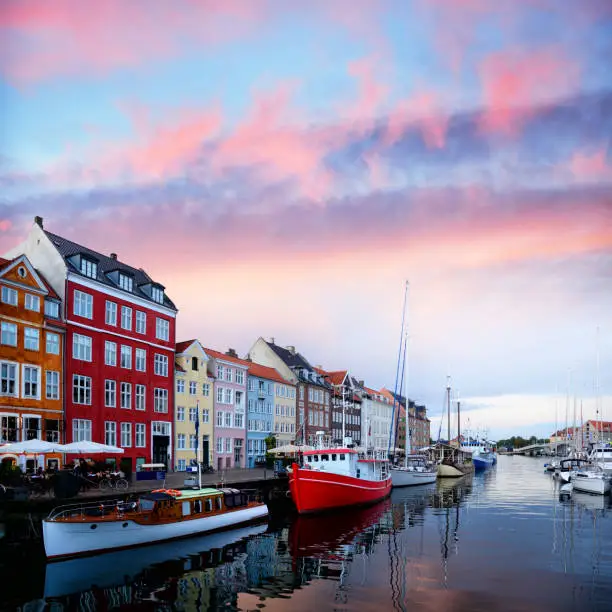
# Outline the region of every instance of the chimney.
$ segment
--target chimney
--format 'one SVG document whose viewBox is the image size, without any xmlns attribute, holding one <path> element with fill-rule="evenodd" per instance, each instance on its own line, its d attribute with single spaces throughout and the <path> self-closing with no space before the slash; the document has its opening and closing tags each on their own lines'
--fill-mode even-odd
<svg viewBox="0 0 612 612">
<path fill-rule="evenodd" d="M 39 216 L 35 216 L 34 221 L 41 229 L 44 229 L 43 221 L 43 217 Z"/>
<path fill-rule="evenodd" d="M 364 380 L 358 380 L 358 382 L 359 386 L 363 388 L 365 387 Z"/>
<path fill-rule="evenodd" d="M 270 337 L 269 340 L 269 341 L 271 344 L 275 344 L 275 339 L 274 337 Z"/>
<path fill-rule="evenodd" d="M 295 346 L 290 345 L 288 346 L 284 347 L 295 356 L 295 352 L 296 354 Z"/>
<path fill-rule="evenodd" d="M 227 352 L 226 351 L 226 355 L 236 358 L 238 358 L 238 355 L 234 348 L 229 348 Z"/>
<path fill-rule="evenodd" d="M 110 253 L 110 258 L 114 260 L 117 260 L 117 254 L 115 253 Z"/>
</svg>

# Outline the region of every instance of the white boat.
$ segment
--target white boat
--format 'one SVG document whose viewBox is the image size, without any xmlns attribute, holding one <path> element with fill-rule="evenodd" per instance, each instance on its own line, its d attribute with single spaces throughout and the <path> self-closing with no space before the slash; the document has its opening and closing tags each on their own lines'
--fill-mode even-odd
<svg viewBox="0 0 612 612">
<path fill-rule="evenodd" d="M 573 477 L 578 471 L 586 469 L 590 466 L 588 460 L 576 458 L 569 458 L 561 460 L 557 473 L 555 471 L 555 476 L 565 483 L 572 481 Z"/>
<path fill-rule="evenodd" d="M 604 495 L 610 493 L 611 484 L 610 483 L 610 477 L 600 470 L 581 470 L 575 472 L 572 477 L 572 483 L 575 490 L 593 494 Z"/>
<path fill-rule="evenodd" d="M 437 471 L 436 466 L 430 466 L 422 455 L 406 455 L 404 466 L 395 466 L 390 469 L 391 478 L 393 487 L 413 486 L 427 484 L 435 482 L 437 477 Z"/>
<path fill-rule="evenodd" d="M 594 447 L 588 455 L 588 459 L 594 464 L 602 468 L 606 474 L 612 476 L 612 446 L 605 446 L 600 444 Z"/>
<path fill-rule="evenodd" d="M 234 489 L 209 489 L 182 491 L 164 489 L 141 495 L 137 502 L 113 501 L 58 507 L 43 522 L 43 538 L 46 555 L 50 559 L 63 558 L 153 543 L 226 529 L 263 519 L 269 514 L 265 503 L 251 500 L 246 494 Z"/>
</svg>

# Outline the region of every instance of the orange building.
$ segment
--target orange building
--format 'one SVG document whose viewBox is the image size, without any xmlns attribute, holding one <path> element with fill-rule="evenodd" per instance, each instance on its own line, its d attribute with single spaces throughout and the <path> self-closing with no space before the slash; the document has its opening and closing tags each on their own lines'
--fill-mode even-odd
<svg viewBox="0 0 612 612">
<path fill-rule="evenodd" d="M 0 259 L 0 444 L 36 439 L 63 443 L 63 375 L 64 327 L 60 299 L 42 275 L 34 268 L 24 254 L 12 260 Z M 39 459 L 35 456 L 2 454 L 0 446 L 0 460 L 16 461 L 22 467 L 35 468 Z M 60 455 L 46 455 L 46 467 L 59 463 Z"/>
</svg>

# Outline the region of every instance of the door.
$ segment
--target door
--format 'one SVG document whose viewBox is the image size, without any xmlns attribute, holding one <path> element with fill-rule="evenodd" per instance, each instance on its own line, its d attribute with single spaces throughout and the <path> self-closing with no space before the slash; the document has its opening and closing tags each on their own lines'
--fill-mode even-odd
<svg viewBox="0 0 612 612">
<path fill-rule="evenodd" d="M 206 468 L 209 464 L 210 450 L 209 445 L 210 447 L 210 443 L 208 437 L 209 436 L 204 436 L 203 439 L 202 448 L 203 450 L 202 457 L 203 464 Z"/>
<path fill-rule="evenodd" d="M 153 435 L 152 463 L 162 463 L 166 465 L 166 470 L 168 467 L 168 449 L 170 441 L 169 436 L 157 435 Z"/>
</svg>

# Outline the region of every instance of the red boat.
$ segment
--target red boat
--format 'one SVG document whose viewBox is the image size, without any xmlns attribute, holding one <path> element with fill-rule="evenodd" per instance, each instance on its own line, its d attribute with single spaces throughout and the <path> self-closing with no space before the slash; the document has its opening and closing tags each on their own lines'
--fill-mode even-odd
<svg viewBox="0 0 612 612">
<path fill-rule="evenodd" d="M 303 455 L 304 464 L 299 467 L 295 462 L 288 472 L 290 493 L 300 515 L 321 512 L 349 506 L 357 506 L 371 504 L 387 497 L 391 491 L 391 480 L 388 468 L 388 459 L 380 457 L 361 457 L 357 450 L 346 448 L 320 448 L 315 450 L 305 451 Z"/>
</svg>

